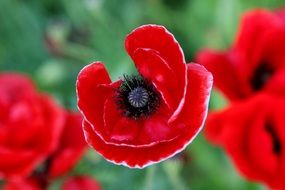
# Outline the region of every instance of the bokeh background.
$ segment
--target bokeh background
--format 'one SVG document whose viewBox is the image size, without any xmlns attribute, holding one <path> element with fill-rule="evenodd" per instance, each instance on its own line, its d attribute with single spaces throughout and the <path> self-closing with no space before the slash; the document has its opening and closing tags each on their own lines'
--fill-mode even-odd
<svg viewBox="0 0 285 190">
<path fill-rule="evenodd" d="M 204 47 L 210 47 L 216 49 L 227 49 L 232 43 L 238 28 L 239 18 L 244 11 L 258 7 L 264 7 L 270 9 L 276 9 L 285 5 L 285 0 L 169 0 L 35 0 L 0 0 L 0 71 L 15 71 L 27 74 L 31 77 L 41 91 L 52 94 L 60 104 L 67 108 L 76 110 L 76 104 L 75 83 L 77 75 L 81 68 L 93 61 L 103 61 L 114 80 L 123 74 L 136 72 L 134 67 L 124 48 L 124 37 L 135 28 L 144 24 L 162 24 L 172 32 L 183 48 L 187 62 L 195 61 L 195 52 Z M 201 133 L 192 144 L 181 154 L 173 158 L 142 170 L 128 168 L 111 164 L 104 160 L 92 150 L 88 151 L 72 172 L 72 174 L 81 174 L 93 176 L 101 184 L 103 189 L 114 190 L 140 189 L 145 190 L 173 189 L 182 190 L 186 189 L 197 190 L 227 189 L 236 190 L 260 190 L 265 189 L 261 185 L 246 181 L 240 176 L 222 150 L 212 146 L 205 141 Z M 213 91 L 209 109 L 220 109 L 228 103 L 217 91 Z M 62 181 L 60 179 L 53 183 L 50 189 L 58 189 Z"/>
</svg>

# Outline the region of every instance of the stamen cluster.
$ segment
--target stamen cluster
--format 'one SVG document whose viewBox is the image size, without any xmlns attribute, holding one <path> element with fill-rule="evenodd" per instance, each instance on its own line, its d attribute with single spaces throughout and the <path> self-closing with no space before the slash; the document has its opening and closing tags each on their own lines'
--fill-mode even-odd
<svg viewBox="0 0 285 190">
<path fill-rule="evenodd" d="M 131 75 L 133 76 L 124 75 L 123 81 L 120 86 L 117 90 L 116 97 L 116 101 L 119 108 L 125 116 L 134 119 L 138 119 L 143 117 L 147 117 L 156 111 L 159 106 L 161 101 L 161 97 L 160 95 L 152 83 L 139 75 Z"/>
</svg>

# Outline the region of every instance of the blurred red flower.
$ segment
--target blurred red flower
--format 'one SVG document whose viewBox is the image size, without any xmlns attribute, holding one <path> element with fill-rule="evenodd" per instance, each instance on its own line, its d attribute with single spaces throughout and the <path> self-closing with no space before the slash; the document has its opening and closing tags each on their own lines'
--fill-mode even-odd
<svg viewBox="0 0 285 190">
<path fill-rule="evenodd" d="M 206 129 L 205 133 L 207 138 L 208 139 L 215 144 L 223 147 L 231 158 L 236 166 L 248 179 L 262 182 L 274 189 L 285 189 L 285 122 L 284 111 L 285 113 L 285 99 L 280 99 L 270 95 L 260 94 L 254 98 L 243 103 L 238 103 L 223 111 L 211 114 L 206 124 Z"/>
<path fill-rule="evenodd" d="M 61 176 L 70 171 L 75 164 L 79 161 L 82 156 L 87 145 L 85 141 L 82 129 L 82 117 L 79 113 L 67 112 L 66 117 L 64 128 L 62 133 L 60 139 L 59 145 L 56 150 L 48 159 L 48 169 L 49 177 L 53 178 Z"/>
<path fill-rule="evenodd" d="M 254 10 L 244 14 L 240 30 L 236 42 L 228 52 L 217 52 L 210 50 L 204 50 L 199 53 L 197 57 L 198 61 L 213 73 L 217 87 L 224 93 L 229 100 L 233 101 L 233 104 L 221 112 L 211 113 L 207 120 L 205 133 L 207 138 L 212 142 L 223 147 L 232 159 L 239 170 L 250 180 L 263 182 L 272 188 L 285 189 L 285 153 L 284 148 L 285 144 L 285 121 L 284 117 L 285 93 L 285 28 L 284 12 L 282 10 L 272 13 L 265 10 Z"/>
<path fill-rule="evenodd" d="M 24 179 L 26 180 L 11 181 L 6 183 L 4 187 L 3 186 L 4 190 L 43 190 L 45 189 L 41 188 L 37 181 L 32 179 Z"/>
<path fill-rule="evenodd" d="M 247 13 L 243 16 L 241 27 L 236 41 L 232 48 L 226 52 L 218 52 L 211 50 L 204 50 L 199 53 L 197 57 L 197 61 L 205 66 L 208 70 L 212 72 L 215 79 L 215 85 L 231 100 L 243 100 L 253 95 L 257 92 L 264 91 L 267 93 L 285 93 L 285 25 L 284 12 L 280 11 L 276 13 L 272 13 L 265 10 L 254 10 Z"/>
<path fill-rule="evenodd" d="M 101 188 L 98 182 L 94 179 L 90 177 L 84 176 L 77 176 L 79 177 L 75 177 L 71 178 L 64 182 L 63 186 L 62 186 L 61 190 L 101 190 Z"/>
<path fill-rule="evenodd" d="M 29 78 L 23 75 L 12 73 L 1 73 L 0 76 L 0 176 L 6 178 L 15 178 L 25 176 L 31 173 L 31 171 L 55 149 L 58 143 L 59 136 L 63 127 L 64 117 L 62 110 L 58 106 L 51 98 L 46 95 L 41 94 L 37 92 Z"/>
<path fill-rule="evenodd" d="M 126 50 L 134 62 L 139 74 L 138 76 L 125 76 L 119 81 L 112 83 L 108 74 L 103 64 L 99 62 L 92 63 L 81 70 L 78 76 L 77 85 L 78 106 L 84 116 L 84 128 L 85 136 L 89 144 L 108 160 L 114 163 L 128 166 L 141 168 L 156 162 L 166 159 L 183 150 L 194 138 L 201 129 L 203 125 L 207 112 L 209 96 L 212 85 L 212 76 L 203 66 L 196 64 L 185 64 L 184 56 L 181 48 L 171 33 L 168 32 L 163 26 L 153 25 L 145 25 L 136 29 L 127 36 L 125 43 Z"/>
</svg>

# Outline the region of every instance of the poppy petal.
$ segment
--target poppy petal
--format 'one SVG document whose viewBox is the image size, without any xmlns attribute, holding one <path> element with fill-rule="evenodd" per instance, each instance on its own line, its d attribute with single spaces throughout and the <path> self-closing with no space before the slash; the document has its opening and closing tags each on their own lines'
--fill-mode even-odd
<svg viewBox="0 0 285 190">
<path fill-rule="evenodd" d="M 270 30 L 281 24 L 280 19 L 273 14 L 265 10 L 260 9 L 256 9 L 258 10 L 251 11 L 244 14 L 241 23 L 240 30 L 238 34 L 235 46 L 234 46 L 236 51 L 247 53 L 243 55 L 247 58 L 247 59 L 251 57 L 255 57 L 255 55 L 251 55 L 255 52 L 256 48 L 256 44 L 258 44 L 258 41 L 263 38 L 265 31 Z M 250 62 L 255 62 L 252 60 L 247 60 Z"/>
<path fill-rule="evenodd" d="M 155 86 L 160 93 L 163 99 L 170 109 L 172 109 L 176 108 L 179 102 L 178 102 L 180 97 L 177 97 L 178 94 L 182 94 L 183 93 L 183 89 L 184 88 L 179 88 L 178 84 L 178 80 L 172 80 L 177 76 L 174 72 L 160 56 L 157 52 L 151 49 L 140 49 L 142 48 L 135 50 L 134 57 L 134 61 L 139 73 L 144 77 L 150 80 Z M 182 85 L 184 84 L 183 82 Z M 180 86 L 181 87 L 181 83 Z"/>
<path fill-rule="evenodd" d="M 225 53 L 220 53 L 208 50 L 202 50 L 197 56 L 197 62 L 205 66 L 213 75 L 215 79 L 215 84 L 226 96 L 228 98 L 231 100 L 236 100 L 244 97 L 245 93 L 246 93 L 244 89 L 242 89 L 241 81 L 236 69 L 229 56 Z"/>
<path fill-rule="evenodd" d="M 143 147 L 117 146 L 119 145 L 109 144 L 105 143 L 93 130 L 89 123 L 85 121 L 83 123 L 83 127 L 85 138 L 90 146 L 92 147 L 101 155 L 107 160 L 115 164 L 122 165 L 132 168 L 143 168 L 150 165 L 164 160 L 176 154 L 184 149 L 193 139 L 193 133 L 182 132 L 180 138 L 175 138 L 168 142 L 169 141 L 158 143 L 152 146 Z"/>
<path fill-rule="evenodd" d="M 65 120 L 64 129 L 62 133 L 61 133 L 59 145 L 58 144 L 57 148 L 49 158 L 49 172 L 48 170 L 49 177 L 53 178 L 61 176 L 67 173 L 78 161 L 82 156 L 84 152 L 87 145 L 83 136 L 82 125 L 82 118 L 80 114 L 75 112 L 65 112 Z"/>
<path fill-rule="evenodd" d="M 5 177 L 6 178 L 16 178 L 24 176 L 27 176 L 32 170 L 39 162 L 39 161 L 43 159 L 42 157 L 41 159 L 37 158 L 35 159 L 36 152 L 34 151 L 23 150 L 15 152 L 14 150 L 5 148 L 4 147 L 0 147 L 0 168 L 1 166 L 0 176 L 1 178 Z M 18 161 L 21 160 L 21 162 Z"/>
<path fill-rule="evenodd" d="M 157 25 L 144 25 L 137 28 L 130 33 L 127 37 L 125 41 L 125 47 L 129 55 L 133 58 L 136 50 L 140 48 L 156 50 L 162 58 L 168 63 L 170 68 L 174 70 L 178 75 L 184 73 L 185 69 L 183 65 L 185 63 L 184 56 L 183 52 L 180 46 L 174 37 L 165 27 Z"/>
<path fill-rule="evenodd" d="M 283 181 L 281 169 L 283 165 L 282 161 L 283 155 L 283 151 L 282 144 L 284 143 L 285 135 L 283 128 L 285 120 L 281 110 L 283 110 L 285 102 L 273 96 L 263 93 L 243 103 L 235 103 L 234 105 L 220 113 L 216 113 L 209 118 L 206 128 L 206 135 L 212 137 L 209 140 L 216 142 L 220 145 L 223 146 L 241 173 L 249 179 L 262 181 L 268 184 L 272 187 L 281 187 L 282 185 L 281 181 Z M 219 129 L 215 131 L 216 134 L 211 133 L 214 127 L 218 127 Z M 239 116 L 237 120 L 237 115 Z"/>
<path fill-rule="evenodd" d="M 127 118 L 126 117 L 122 117 L 116 124 L 113 129 L 113 130 L 110 135 L 112 141 L 113 140 L 118 142 L 122 142 L 126 143 L 131 141 L 135 139 L 137 135 L 140 128 L 139 124 L 135 121 Z"/>
<path fill-rule="evenodd" d="M 95 62 L 84 67 L 81 71 L 78 76 L 77 83 L 77 88 L 78 106 L 80 110 L 83 114 L 85 118 L 84 119 L 91 123 L 93 127 L 97 127 L 95 128 L 103 139 L 104 133 L 104 124 L 103 117 L 99 117 L 104 111 L 104 104 L 107 98 L 114 94 L 117 83 L 112 84 L 109 76 L 103 64 L 99 62 Z"/>
<path fill-rule="evenodd" d="M 209 102 L 211 88 L 213 83 L 213 78 L 210 72 L 208 72 L 202 65 L 191 63 L 193 64 L 187 64 L 187 77 L 188 83 L 186 89 L 186 93 L 183 100 L 181 100 L 180 106 L 174 113 L 169 120 L 169 125 L 178 125 L 180 124 L 192 126 L 199 126 L 195 129 L 192 128 L 195 132 L 199 130 L 202 126 L 207 114 L 208 100 Z"/>
<path fill-rule="evenodd" d="M 161 142 L 170 141 L 178 136 L 180 132 L 178 128 L 172 127 L 168 125 L 168 117 L 161 115 L 157 114 L 145 120 L 139 135 L 138 137 L 142 143 L 143 142 L 150 144 L 151 143 L 153 144 L 151 145 Z"/>
<path fill-rule="evenodd" d="M 94 179 L 90 177 L 84 176 L 77 176 L 68 179 L 64 182 L 61 188 L 61 190 L 95 190 L 100 190 L 102 189 L 99 183 Z"/>
<path fill-rule="evenodd" d="M 13 181 L 9 181 L 4 185 L 3 189 L 6 190 L 37 190 L 44 190 L 36 179 L 30 178 L 28 179 L 22 179 Z"/>
<path fill-rule="evenodd" d="M 145 147 L 152 146 L 157 143 L 162 142 L 169 141 L 177 137 L 179 132 L 179 128 L 169 127 L 167 123 L 169 116 L 165 114 L 163 110 L 167 109 L 165 105 L 161 106 L 157 113 L 144 120 L 136 120 L 130 119 L 122 115 L 115 104 L 113 98 L 106 99 L 105 106 L 104 118 L 105 124 L 105 129 L 104 131 L 108 133 L 109 137 L 104 139 L 105 143 L 109 144 L 133 147 Z M 108 119 L 112 117 L 112 120 Z"/>
</svg>

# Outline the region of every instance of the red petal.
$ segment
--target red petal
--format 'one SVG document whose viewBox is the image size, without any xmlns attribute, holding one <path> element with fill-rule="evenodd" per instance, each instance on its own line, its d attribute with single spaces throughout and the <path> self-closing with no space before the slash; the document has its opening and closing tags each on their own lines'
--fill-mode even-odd
<svg viewBox="0 0 285 190">
<path fill-rule="evenodd" d="M 104 130 L 103 114 L 104 112 L 104 104 L 107 98 L 113 95 L 115 91 L 115 84 L 111 84 L 111 81 L 107 72 L 103 64 L 99 62 L 90 64 L 82 69 L 78 76 L 77 83 L 77 88 L 78 106 L 87 121 L 91 123 L 93 127 L 95 127 L 98 132 L 103 137 L 105 135 Z"/>
<path fill-rule="evenodd" d="M 76 176 L 78 177 L 73 177 L 64 182 L 63 186 L 62 186 L 61 190 L 101 190 L 101 188 L 99 184 L 96 180 L 91 178 L 92 177 L 82 176 Z"/>
<path fill-rule="evenodd" d="M 257 55 L 255 55 L 256 49 L 258 48 L 255 44 L 259 44 L 259 40 L 263 38 L 263 36 L 266 32 L 266 31 L 270 30 L 281 24 L 280 19 L 273 14 L 268 11 L 260 9 L 256 9 L 258 10 L 251 11 L 243 15 L 243 17 L 241 23 L 240 29 L 235 46 L 235 51 L 246 53 L 242 55 L 246 58 L 247 58 L 247 62 L 251 62 L 249 63 L 256 62 L 254 60 Z M 253 58 L 251 59 L 249 61 L 249 58 Z"/>
<path fill-rule="evenodd" d="M 163 26 L 153 25 L 145 25 L 136 29 L 130 33 L 127 37 L 125 41 L 125 47 L 128 53 L 132 58 L 136 64 L 136 66 L 144 72 L 144 74 L 153 71 L 147 71 L 154 69 L 155 74 L 158 74 L 158 66 L 155 66 L 156 64 L 163 65 L 167 64 L 167 67 L 171 69 L 174 73 L 178 82 L 179 86 L 176 87 L 176 92 L 178 89 L 182 89 L 181 86 L 185 86 L 185 72 L 186 74 L 185 62 L 183 52 L 177 41 L 175 39 L 173 35 L 169 32 Z M 150 62 L 136 63 L 138 61 L 143 61 L 145 58 L 136 58 L 136 51 L 139 49 L 144 49 L 145 52 L 147 48 L 152 51 L 152 55 L 149 55 L 149 59 L 153 60 L 154 63 Z M 183 92 L 178 91 L 176 96 L 180 99 L 183 95 Z M 159 72 L 162 77 L 166 72 Z M 162 66 L 164 71 L 166 70 L 166 66 Z M 153 52 L 156 52 L 156 55 L 159 55 L 160 57 L 155 56 Z M 146 64 L 151 67 L 147 67 L 143 65 Z M 164 75 L 164 79 L 168 78 Z M 140 53 L 140 57 L 142 56 Z"/>
<path fill-rule="evenodd" d="M 165 27 L 157 25 L 146 25 L 139 27 L 132 31 L 127 37 L 125 41 L 125 47 L 129 55 L 133 58 L 135 51 L 140 48 L 156 50 L 160 56 L 169 64 L 169 67 L 179 74 L 184 73 L 185 67 L 184 69 L 183 63 L 185 63 L 183 52 L 177 41 L 176 41 L 174 37 Z"/>
<path fill-rule="evenodd" d="M 265 92 L 273 95 L 278 95 L 282 98 L 284 97 L 285 93 L 285 68 L 284 68 L 277 70 L 264 87 Z"/>
<path fill-rule="evenodd" d="M 208 140 L 215 144 L 219 145 L 223 145 L 226 144 L 227 140 L 231 140 L 234 141 L 238 138 L 231 138 L 233 134 L 234 135 L 241 137 L 237 139 L 241 139 L 244 137 L 243 136 L 240 131 L 242 131 L 244 127 L 249 121 L 244 119 L 244 117 L 241 118 L 243 119 L 237 119 L 237 115 L 240 115 L 242 110 L 244 110 L 244 109 L 250 113 L 252 111 L 251 109 L 251 105 L 245 105 L 237 103 L 233 103 L 231 107 L 224 109 L 223 111 L 211 112 L 207 119 L 205 131 L 205 134 Z M 238 144 L 236 143 L 232 143 L 236 145 Z M 245 115 L 247 114 L 241 114 L 243 115 L 241 116 Z M 241 127 L 236 127 L 236 126 L 240 126 Z"/>
<path fill-rule="evenodd" d="M 131 142 L 135 139 L 138 134 L 140 128 L 139 123 L 134 120 L 129 119 L 125 117 L 121 117 L 117 122 L 112 131 L 110 135 L 111 140 L 116 142 L 125 143 Z"/>
<path fill-rule="evenodd" d="M 12 104 L 23 99 L 28 99 L 32 100 L 35 97 L 36 93 L 34 86 L 32 82 L 29 78 L 24 75 L 20 75 L 15 73 L 1 73 L 0 76 L 0 107 L 1 105 L 0 114 L 0 120 L 3 121 L 8 117 L 6 114 L 10 112 L 8 110 L 11 105 Z"/>
<path fill-rule="evenodd" d="M 43 116 L 44 115 L 36 113 L 39 108 L 38 102 L 36 101 L 31 102 L 33 103 L 23 100 L 21 101 L 15 102 L 14 104 L 10 106 L 10 109 L 8 113 L 8 117 L 6 118 L 7 122 L 5 123 L 6 139 L 6 144 L 8 144 L 13 147 L 20 147 L 29 146 L 29 144 L 31 144 L 35 142 L 36 138 L 41 134 L 43 129 L 42 130 L 43 122 L 42 124 Z M 33 121 L 35 122 L 30 122 Z"/>
<path fill-rule="evenodd" d="M 285 101 L 265 94 L 261 94 L 245 102 L 241 103 L 237 103 L 223 112 L 212 115 L 207 123 L 206 132 L 209 134 L 208 130 L 213 131 L 213 127 L 218 127 L 215 134 L 210 137 L 216 142 L 217 140 L 219 144 L 224 147 L 233 160 L 238 169 L 249 179 L 262 181 L 268 184 L 269 186 L 279 188 L 284 185 L 282 176 L 285 171 L 285 163 L 282 161 L 285 155 L 283 149 L 283 145 L 285 142 L 285 132 L 283 128 L 285 122 L 283 112 Z M 278 140 L 282 147 L 281 154 L 274 152 L 274 140 L 271 133 L 266 128 L 269 123 L 277 135 Z"/>
<path fill-rule="evenodd" d="M 285 145 L 285 132 L 284 128 L 285 122 L 284 115 L 285 99 L 279 99 L 273 96 L 269 97 L 262 101 L 263 105 L 263 109 L 266 115 L 260 116 L 260 123 L 264 123 L 261 127 L 260 133 L 260 139 L 258 144 L 258 135 L 256 131 L 251 137 L 255 134 L 255 147 L 252 146 L 251 152 L 251 158 L 256 160 L 255 165 L 259 166 L 260 170 L 264 175 L 264 179 L 261 180 L 265 181 L 272 189 L 285 189 L 284 175 L 285 177 L 285 161 L 284 163 L 285 154 L 284 149 L 285 151 L 284 143 Z M 280 146 L 280 150 L 276 150 L 276 144 L 274 144 L 278 142 Z M 271 128 L 270 132 L 267 127 Z M 254 138 L 248 138 L 252 140 Z M 252 149 L 255 149 L 254 153 Z M 261 156 L 264 159 L 260 159 Z"/>
<path fill-rule="evenodd" d="M 202 127 L 207 114 L 208 107 L 208 103 L 213 82 L 213 78 L 210 72 L 207 71 L 202 65 L 196 64 L 187 64 L 187 79 L 188 85 L 187 83 L 186 93 L 183 99 L 182 99 L 178 108 L 169 120 L 170 125 L 182 125 L 191 126 L 191 129 L 195 135 Z M 197 128 L 193 127 L 196 126 Z"/>
<path fill-rule="evenodd" d="M 144 142 L 146 144 L 156 144 L 160 142 L 170 141 L 180 135 L 179 133 L 181 132 L 179 128 L 169 126 L 168 123 L 168 119 L 169 117 L 158 114 L 156 114 L 144 121 L 142 128 L 138 137 L 138 138 L 140 142 Z"/>
<path fill-rule="evenodd" d="M 36 151 L 32 150 L 19 150 L 17 151 L 9 149 L 2 147 L 0 147 L 0 178 L 16 178 L 24 176 L 27 176 L 32 170 L 39 162 L 38 158 L 39 154 Z"/>
<path fill-rule="evenodd" d="M 275 175 L 278 170 L 278 156 L 277 158 L 275 154 L 273 154 L 272 148 L 273 146 L 272 137 L 268 131 L 267 130 L 265 126 L 269 124 L 273 126 L 270 127 L 276 128 L 275 123 L 269 123 L 267 124 L 269 118 L 265 114 L 267 113 L 263 114 L 259 114 L 256 118 L 252 125 L 248 130 L 248 138 L 246 139 L 248 144 L 248 156 L 253 162 L 251 163 L 253 168 L 254 167 L 258 169 L 255 170 L 261 174 L 264 174 L 265 178 L 267 178 L 272 175 Z M 271 129 L 274 130 L 276 133 L 276 129 Z"/>
<path fill-rule="evenodd" d="M 259 175 L 259 168 L 255 167 L 253 163 L 255 161 L 251 159 L 249 153 L 250 139 L 248 138 L 249 130 L 252 124 L 251 117 L 253 117 L 252 112 L 253 108 L 251 103 L 245 106 L 247 107 L 240 106 L 233 109 L 228 118 L 226 118 L 223 134 L 224 139 L 223 145 L 228 153 L 234 161 L 238 169 L 246 176 L 250 179 L 257 179 Z M 259 107 L 254 109 L 260 109 Z M 236 114 L 238 114 L 238 119 Z"/>
<path fill-rule="evenodd" d="M 235 45 L 233 50 L 239 59 L 241 60 L 238 67 L 238 71 L 242 77 L 247 79 L 248 82 L 251 78 L 254 72 L 262 62 L 270 62 L 270 64 L 279 64 L 281 60 L 280 59 L 282 56 L 284 62 L 284 55 L 282 50 L 284 46 L 284 24 L 276 15 L 268 11 L 264 10 L 254 10 L 256 11 L 251 11 L 244 15 L 242 22 L 240 31 Z M 273 60 L 278 53 L 279 60 Z M 283 32 L 280 32 L 280 29 L 283 30 Z"/>
<path fill-rule="evenodd" d="M 10 73 L 1 73 L 0 76 L 0 83 L 1 95 L 0 97 L 5 96 L 7 96 L 9 93 L 10 98 L 16 99 L 20 99 L 25 97 L 29 97 L 31 94 L 36 92 L 35 89 L 33 82 L 26 76 L 22 74 Z"/>
<path fill-rule="evenodd" d="M 42 95 L 40 98 L 41 103 L 42 107 L 41 109 L 43 117 L 44 117 L 42 123 L 43 121 L 44 125 L 41 132 L 41 138 L 37 137 L 38 140 L 36 145 L 38 149 L 47 154 L 48 154 L 53 151 L 57 146 L 59 141 L 59 137 L 63 129 L 64 125 L 64 113 L 63 111 L 50 97 Z"/>
<path fill-rule="evenodd" d="M 174 109 L 176 108 L 183 93 L 183 86 L 186 81 L 172 80 L 177 77 L 174 72 L 155 50 L 149 49 L 137 49 L 133 56 L 134 61 L 139 73 L 144 77 L 150 80 L 155 86 L 160 93 L 163 99 L 170 109 Z"/>
<path fill-rule="evenodd" d="M 95 133 L 90 125 L 84 121 L 83 126 L 85 137 L 90 146 L 91 146 L 100 154 L 107 160 L 116 164 L 123 165 L 133 168 L 142 168 L 154 163 L 162 161 L 170 157 L 183 150 L 193 137 L 191 133 L 182 133 L 180 137 L 168 142 L 162 142 L 149 147 L 140 147 L 132 146 L 134 147 L 124 146 L 119 146 L 111 144 L 107 144 Z"/>
<path fill-rule="evenodd" d="M 56 150 L 50 157 L 50 161 L 49 176 L 53 178 L 56 177 L 60 176 L 64 174 L 70 170 L 77 162 L 81 157 L 83 154 L 86 147 L 86 143 L 83 135 L 82 126 L 82 118 L 80 114 L 76 113 L 66 113 L 66 119 L 64 129 L 60 138 L 60 142 L 59 145 Z"/>
<path fill-rule="evenodd" d="M 43 190 L 45 189 L 41 188 L 37 181 L 32 179 L 21 179 L 23 180 L 11 181 L 6 183 L 4 187 L 4 190 Z"/>
<path fill-rule="evenodd" d="M 266 34 L 264 31 L 263 38 L 258 41 L 260 42 L 256 44 L 256 48 L 257 47 L 261 49 L 260 51 L 256 53 L 260 58 L 257 62 L 257 64 L 261 64 L 263 62 L 268 62 L 266 63 L 271 65 L 269 65 L 273 70 L 277 70 L 285 67 L 285 54 L 284 56 L 285 48 L 285 24 L 281 26 L 273 28 L 270 30 L 266 31 Z"/>
<path fill-rule="evenodd" d="M 211 111 L 208 117 L 207 116 L 205 127 L 204 134 L 207 140 L 208 140 L 212 143 L 216 145 L 222 145 L 221 143 L 223 135 L 224 128 L 223 121 L 224 116 L 223 113 L 211 113 Z"/>
<path fill-rule="evenodd" d="M 111 132 L 116 124 L 123 116 L 121 112 L 116 104 L 114 100 L 114 97 L 110 97 L 105 101 L 104 106 L 104 112 L 103 116 L 104 120 L 104 130 L 107 135 L 110 136 Z M 110 138 L 106 138 L 105 141 L 108 141 L 109 139 Z"/>
<path fill-rule="evenodd" d="M 160 142 L 169 141 L 176 137 L 178 132 L 178 128 L 173 127 L 169 127 L 167 123 L 169 115 L 165 114 L 163 110 L 167 110 L 165 105 L 161 105 L 158 111 L 157 109 L 157 114 L 153 115 L 146 119 L 142 119 L 136 120 L 130 119 L 122 115 L 115 104 L 114 99 L 110 97 L 105 103 L 105 110 L 104 114 L 105 126 L 105 132 L 106 130 L 110 137 L 110 141 L 108 138 L 101 138 L 108 144 L 113 144 L 119 146 L 142 147 L 151 146 Z"/>
<path fill-rule="evenodd" d="M 228 98 L 231 100 L 235 100 L 242 99 L 247 93 L 247 92 L 243 87 L 242 82 L 233 62 L 234 58 L 231 59 L 230 56 L 225 53 L 221 53 L 213 52 L 208 50 L 204 50 L 200 52 L 199 53 L 197 57 L 197 62 L 205 66 L 213 75 L 215 80 L 215 84 L 226 96 Z"/>
<path fill-rule="evenodd" d="M 285 8 L 282 8 L 276 11 L 275 10 L 275 14 L 284 22 L 285 25 Z"/>
</svg>

